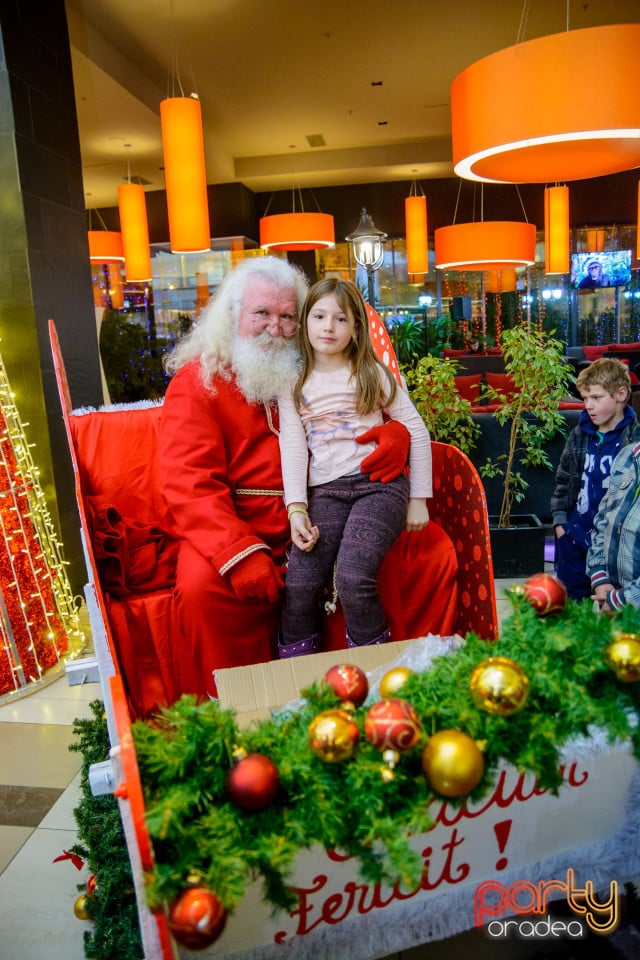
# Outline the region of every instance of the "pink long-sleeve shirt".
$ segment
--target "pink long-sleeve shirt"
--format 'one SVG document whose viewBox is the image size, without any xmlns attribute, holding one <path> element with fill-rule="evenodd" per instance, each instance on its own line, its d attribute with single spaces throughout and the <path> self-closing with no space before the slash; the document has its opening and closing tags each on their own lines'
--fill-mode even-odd
<svg viewBox="0 0 640 960">
<path fill-rule="evenodd" d="M 404 390 L 398 388 L 394 401 L 366 415 L 359 414 L 356 409 L 356 384 L 347 365 L 335 371 L 313 371 L 304 384 L 302 409 L 297 410 L 290 395 L 279 398 L 281 460 L 286 504 L 294 502 L 307 503 L 307 487 L 320 485 L 341 477 L 359 473 L 362 460 L 375 448 L 376 444 L 357 444 L 354 438 L 383 422 L 383 414 L 404 424 L 410 433 L 410 497 L 432 497 L 431 447 L 429 433 L 422 419 Z"/>
</svg>

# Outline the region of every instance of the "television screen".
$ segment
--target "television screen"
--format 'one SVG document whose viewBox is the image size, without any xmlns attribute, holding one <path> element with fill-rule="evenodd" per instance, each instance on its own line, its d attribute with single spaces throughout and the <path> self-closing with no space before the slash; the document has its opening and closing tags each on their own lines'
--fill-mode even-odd
<svg viewBox="0 0 640 960">
<path fill-rule="evenodd" d="M 574 253 L 571 257 L 571 286 L 578 290 L 592 290 L 599 287 L 609 287 L 629 284 L 631 279 L 631 250 L 609 250 L 598 252 Z"/>
</svg>

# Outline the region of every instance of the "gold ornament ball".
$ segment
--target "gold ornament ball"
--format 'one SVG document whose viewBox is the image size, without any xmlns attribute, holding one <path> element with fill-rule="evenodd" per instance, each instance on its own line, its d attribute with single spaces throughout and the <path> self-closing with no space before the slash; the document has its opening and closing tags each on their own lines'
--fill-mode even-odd
<svg viewBox="0 0 640 960">
<path fill-rule="evenodd" d="M 73 909 L 76 917 L 81 920 L 92 920 L 92 914 L 90 909 L 91 897 L 89 894 L 83 893 L 75 900 Z"/>
<path fill-rule="evenodd" d="M 465 733 L 455 730 L 444 730 L 432 735 L 422 753 L 422 765 L 423 773 L 430 787 L 441 795 L 449 797 L 459 797 L 468 794 L 481 780 L 484 769 L 484 762 L 481 751 L 475 741 Z"/>
<path fill-rule="evenodd" d="M 338 763 L 351 758 L 355 751 L 359 736 L 357 725 L 348 712 L 341 709 L 330 709 L 318 714 L 310 724 L 308 730 L 308 739 L 309 745 L 314 754 L 325 762 L 330 763 Z"/>
<path fill-rule="evenodd" d="M 477 665 L 471 673 L 469 684 L 473 702 L 480 708 L 491 715 L 510 716 L 520 711 L 526 703 L 529 692 L 529 680 L 520 666 L 511 659 L 503 657 L 491 657 Z"/>
<path fill-rule="evenodd" d="M 387 699 L 395 697 L 398 692 L 404 685 L 410 677 L 414 675 L 414 671 L 406 667 L 396 667 L 386 672 L 380 681 L 379 690 L 381 699 Z"/>
<path fill-rule="evenodd" d="M 640 638 L 636 634 L 622 633 L 617 635 L 605 650 L 604 657 L 606 664 L 615 674 L 618 679 L 625 682 L 633 682 L 640 679 Z"/>
</svg>

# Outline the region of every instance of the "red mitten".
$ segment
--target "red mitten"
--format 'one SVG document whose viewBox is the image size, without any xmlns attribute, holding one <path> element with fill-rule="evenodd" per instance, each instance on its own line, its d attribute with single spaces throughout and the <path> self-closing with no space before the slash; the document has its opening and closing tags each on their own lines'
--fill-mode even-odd
<svg viewBox="0 0 640 960">
<path fill-rule="evenodd" d="M 282 572 L 274 563 L 269 555 L 264 550 L 256 550 L 230 569 L 228 575 L 231 586 L 235 594 L 241 599 L 249 599 L 266 600 L 272 603 L 277 602 L 281 590 L 284 586 L 284 580 Z"/>
<path fill-rule="evenodd" d="M 356 442 L 361 443 L 377 441 L 378 445 L 363 461 L 360 468 L 361 472 L 370 474 L 370 480 L 386 483 L 394 479 L 402 473 L 407 463 L 410 443 L 410 436 L 406 427 L 399 422 L 391 420 L 384 424 L 372 428 L 356 438 Z"/>
</svg>

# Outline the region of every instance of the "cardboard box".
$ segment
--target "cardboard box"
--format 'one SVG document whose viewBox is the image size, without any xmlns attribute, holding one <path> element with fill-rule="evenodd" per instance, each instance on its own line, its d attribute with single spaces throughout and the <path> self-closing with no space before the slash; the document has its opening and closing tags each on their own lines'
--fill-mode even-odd
<svg viewBox="0 0 640 960">
<path fill-rule="evenodd" d="M 216 670 L 215 676 L 219 699 L 222 706 L 237 710 L 239 724 L 245 726 L 255 720 L 264 719 L 271 710 L 280 708 L 299 697 L 302 690 L 314 681 L 319 681 L 332 666 L 341 663 L 357 664 L 368 674 L 381 667 L 388 669 L 414 641 L 402 641 L 368 647 L 318 653 L 314 655 L 275 661 L 252 666 Z"/>
</svg>

